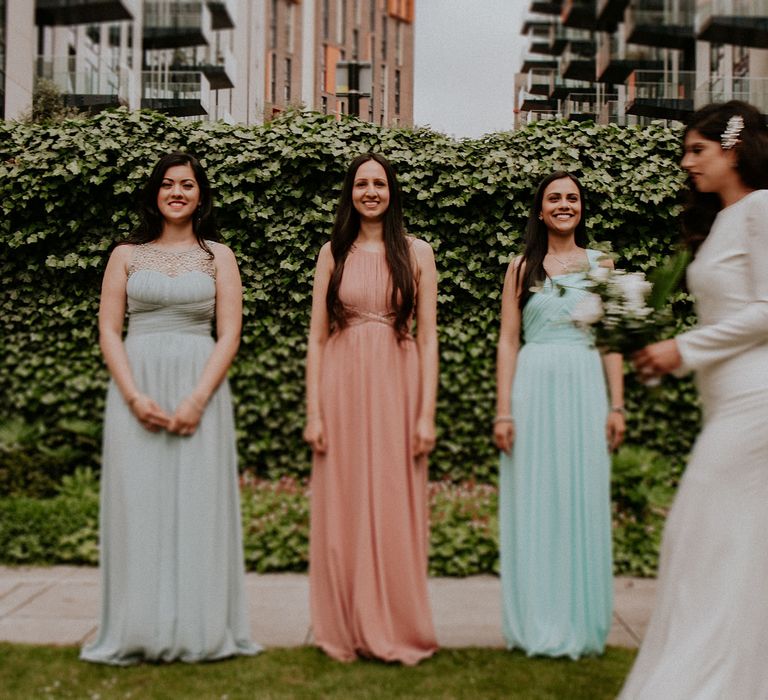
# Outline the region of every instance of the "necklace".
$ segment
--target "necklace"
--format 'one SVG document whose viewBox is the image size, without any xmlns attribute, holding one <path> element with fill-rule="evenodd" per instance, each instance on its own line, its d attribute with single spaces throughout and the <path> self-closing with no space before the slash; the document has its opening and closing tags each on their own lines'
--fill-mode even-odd
<svg viewBox="0 0 768 700">
<path fill-rule="evenodd" d="M 554 253 L 549 252 L 547 254 L 561 266 L 562 272 L 566 272 L 570 270 L 574 262 L 573 256 L 568 257 L 565 262 L 553 254 Z"/>
</svg>

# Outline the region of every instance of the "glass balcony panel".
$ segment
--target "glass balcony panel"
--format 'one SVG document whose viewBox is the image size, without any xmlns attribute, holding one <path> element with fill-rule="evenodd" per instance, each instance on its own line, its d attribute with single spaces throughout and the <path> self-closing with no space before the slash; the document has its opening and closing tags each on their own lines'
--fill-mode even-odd
<svg viewBox="0 0 768 700">
<path fill-rule="evenodd" d="M 693 112 L 696 87 L 696 71 L 645 71 L 637 70 L 632 72 L 626 82 L 627 94 L 627 113 L 645 117 L 677 121 L 684 121 Z"/>
<path fill-rule="evenodd" d="M 731 100 L 739 100 L 753 104 L 763 115 L 768 115 L 768 77 L 742 77 L 729 80 L 719 77 L 697 85 L 695 93 L 695 104 L 697 108 L 712 102 L 725 102 Z"/>
<path fill-rule="evenodd" d="M 768 44 L 768 0 L 696 0 L 695 34 L 698 39 L 711 42 L 765 48 Z"/>
</svg>

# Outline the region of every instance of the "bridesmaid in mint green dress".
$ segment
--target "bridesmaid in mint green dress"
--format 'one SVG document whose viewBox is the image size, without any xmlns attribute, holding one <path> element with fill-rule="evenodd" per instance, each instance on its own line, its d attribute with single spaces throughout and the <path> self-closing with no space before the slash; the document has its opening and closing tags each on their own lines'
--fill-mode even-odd
<svg viewBox="0 0 768 700">
<path fill-rule="evenodd" d="M 208 181 L 198 161 L 187 154 L 175 153 L 160 158 L 143 192 L 143 225 L 127 244 L 118 245 L 111 255 L 104 276 L 99 314 L 100 345 L 111 376 L 105 414 L 100 516 L 102 592 L 101 622 L 97 638 L 80 652 L 83 660 L 124 666 L 143 661 L 203 661 L 259 651 L 251 641 L 246 610 L 233 411 L 225 375 L 239 346 L 242 296 L 238 266 L 230 249 L 209 239 L 216 235 L 210 220 L 212 202 Z M 127 336 L 122 339 L 126 310 L 129 320 Z M 216 341 L 210 336 L 213 316 L 216 320 Z"/>
<path fill-rule="evenodd" d="M 501 451 L 499 508 L 503 630 L 509 649 L 518 648 L 530 655 L 577 657 L 601 653 L 612 621 L 612 578 L 609 451 L 620 444 L 624 431 L 622 356 L 614 354 L 603 356 L 592 346 L 590 335 L 570 323 L 571 311 L 584 294 L 584 269 L 598 265 L 613 265 L 597 251 L 587 249 L 583 190 L 575 176 L 557 171 L 543 180 L 537 191 L 526 230 L 525 252 L 509 264 L 504 286 L 500 336 L 497 355 L 497 413 L 494 423 L 494 441 Z M 566 291 L 562 296 L 552 281 Z"/>
</svg>

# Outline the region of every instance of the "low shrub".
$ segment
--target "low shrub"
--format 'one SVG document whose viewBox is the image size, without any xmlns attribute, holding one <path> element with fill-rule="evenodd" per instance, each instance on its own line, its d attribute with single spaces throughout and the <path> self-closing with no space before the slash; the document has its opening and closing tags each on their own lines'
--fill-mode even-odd
<svg viewBox="0 0 768 700">
<path fill-rule="evenodd" d="M 78 469 L 71 475 L 64 477 L 54 498 L 40 500 L 24 497 L 0 499 L 0 562 L 15 564 L 48 564 L 61 563 L 94 565 L 98 563 L 98 475 L 91 469 Z M 613 457 L 613 511 L 614 571 L 618 574 L 650 576 L 655 574 L 664 519 L 672 498 L 679 470 L 671 469 L 665 460 L 650 450 L 625 447 Z M 446 480 L 429 484 L 430 526 L 429 574 L 433 576 L 465 576 L 484 573 L 498 573 L 498 499 L 496 486 L 471 482 L 455 484 Z M 289 477 L 274 481 L 260 479 L 245 471 L 240 482 L 245 568 L 259 573 L 306 570 L 309 550 L 309 503 L 307 482 Z"/>
<path fill-rule="evenodd" d="M 671 467 L 667 461 L 651 450 L 625 446 L 619 450 L 613 458 L 612 481 L 614 568 L 616 573 L 651 576 L 656 573 L 664 523 L 682 467 L 678 464 Z"/>
</svg>

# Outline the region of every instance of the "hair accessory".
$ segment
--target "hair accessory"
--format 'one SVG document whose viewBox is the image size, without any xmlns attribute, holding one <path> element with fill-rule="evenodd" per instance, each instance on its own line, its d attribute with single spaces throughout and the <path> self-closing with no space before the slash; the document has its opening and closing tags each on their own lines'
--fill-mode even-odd
<svg viewBox="0 0 768 700">
<path fill-rule="evenodd" d="M 739 141 L 740 134 L 744 127 L 744 120 L 742 116 L 738 115 L 734 115 L 729 118 L 725 129 L 720 137 L 722 150 L 731 150 Z"/>
</svg>

